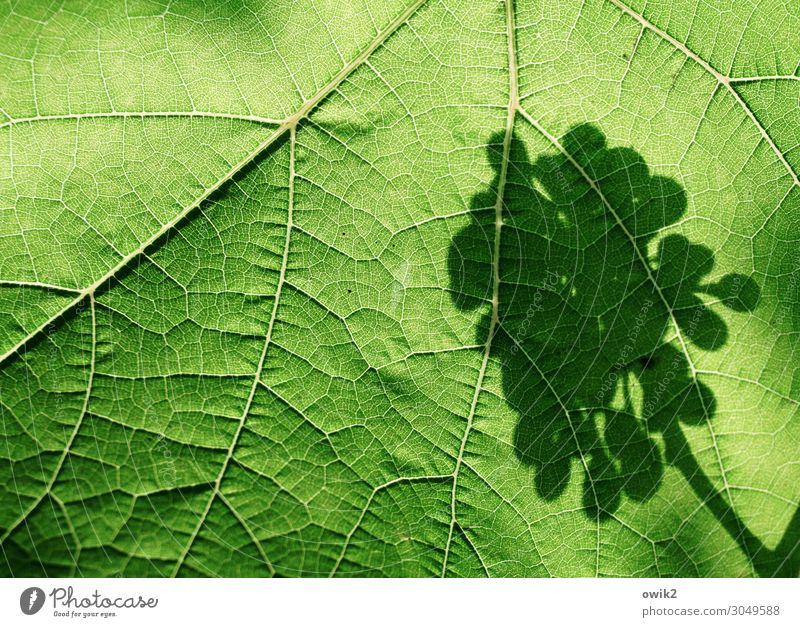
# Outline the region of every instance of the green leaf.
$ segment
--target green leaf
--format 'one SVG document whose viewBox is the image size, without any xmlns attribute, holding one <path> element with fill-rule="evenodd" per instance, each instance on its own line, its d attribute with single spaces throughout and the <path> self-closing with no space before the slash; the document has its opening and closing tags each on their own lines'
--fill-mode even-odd
<svg viewBox="0 0 800 627">
<path fill-rule="evenodd" d="M 226 1 L 5 2 L 0 15 L 0 574 L 19 576 L 353 576 L 786 576 L 800 573 L 800 286 L 800 4 L 788 2 L 597 0 Z"/>
</svg>

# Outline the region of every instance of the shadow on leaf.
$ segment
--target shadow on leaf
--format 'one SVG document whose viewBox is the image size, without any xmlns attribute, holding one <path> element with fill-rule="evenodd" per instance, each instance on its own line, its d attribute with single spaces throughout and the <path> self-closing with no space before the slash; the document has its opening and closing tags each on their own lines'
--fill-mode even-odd
<svg viewBox="0 0 800 627">
<path fill-rule="evenodd" d="M 693 456 L 679 424 L 702 425 L 713 419 L 716 404 L 713 392 L 696 375 L 688 356 L 693 348 L 716 352 L 728 342 L 728 329 L 718 311 L 750 312 L 757 307 L 761 289 L 750 277 L 733 272 L 713 281 L 714 253 L 678 234 L 661 235 L 662 229 L 679 223 L 686 213 L 686 192 L 674 180 L 653 174 L 639 153 L 629 148 L 610 148 L 598 128 L 585 124 L 572 128 L 563 139 L 558 154 L 542 154 L 532 162 L 521 140 L 511 135 L 502 202 L 501 241 L 495 242 L 497 196 L 503 174 L 504 133 L 492 136 L 487 151 L 495 176 L 489 188 L 472 198 L 470 224 L 455 236 L 449 252 L 449 269 L 455 302 L 463 310 L 473 310 L 492 302 L 495 244 L 499 249 L 497 323 L 488 312 L 479 328 L 477 342 L 485 344 L 491 332 L 492 352 L 503 364 L 503 395 L 519 416 L 513 440 L 517 458 L 534 469 L 534 490 L 545 500 L 557 499 L 565 490 L 576 467 L 582 470 L 583 507 L 590 518 L 612 516 L 624 499 L 645 502 L 658 490 L 668 463 L 678 469 L 701 500 L 742 547 L 760 574 L 783 574 L 797 570 L 790 556 L 766 549 L 747 528 L 705 474 Z M 797 542 L 799 522 L 786 531 Z"/>
</svg>

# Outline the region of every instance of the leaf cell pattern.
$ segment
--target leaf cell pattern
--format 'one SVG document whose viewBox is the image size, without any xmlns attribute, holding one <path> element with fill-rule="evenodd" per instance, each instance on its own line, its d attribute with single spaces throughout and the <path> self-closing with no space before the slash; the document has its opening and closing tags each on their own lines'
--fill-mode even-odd
<svg viewBox="0 0 800 627">
<path fill-rule="evenodd" d="M 793 3 L 585 0 L 551 3 L 531 0 L 229 1 L 154 0 L 114 6 L 98 0 L 0 4 L 0 548 L 0 573 L 10 576 L 792 576 L 800 574 L 799 339 L 800 8 Z"/>
</svg>

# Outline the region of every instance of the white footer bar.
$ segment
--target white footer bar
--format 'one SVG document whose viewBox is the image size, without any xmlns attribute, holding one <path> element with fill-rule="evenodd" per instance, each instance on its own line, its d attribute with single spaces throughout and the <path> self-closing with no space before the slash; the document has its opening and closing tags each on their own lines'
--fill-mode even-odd
<svg viewBox="0 0 800 627">
<path fill-rule="evenodd" d="M 520 627 L 563 624 L 610 625 L 684 624 L 689 625 L 800 625 L 800 580 L 666 579 L 593 580 L 589 579 L 424 580 L 218 579 L 8 579 L 0 580 L 0 625 L 106 625 L 111 626 L 210 625 L 238 627 L 242 624 L 320 626 L 426 626 L 431 625 Z"/>
</svg>

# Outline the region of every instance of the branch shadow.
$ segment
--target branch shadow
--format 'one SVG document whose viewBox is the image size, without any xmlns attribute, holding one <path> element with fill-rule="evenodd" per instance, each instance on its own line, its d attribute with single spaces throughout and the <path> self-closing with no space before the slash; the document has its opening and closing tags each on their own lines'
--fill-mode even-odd
<svg viewBox="0 0 800 627">
<path fill-rule="evenodd" d="M 658 491 L 667 464 L 678 469 L 701 501 L 740 546 L 760 575 L 784 576 L 797 573 L 800 514 L 796 514 L 778 548 L 770 551 L 742 522 L 723 493 L 718 491 L 692 454 L 680 424 L 701 425 L 712 420 L 717 406 L 712 390 L 697 377 L 686 351 L 692 347 L 714 352 L 726 345 L 729 330 L 718 312 L 721 307 L 745 313 L 756 309 L 761 289 L 751 278 L 736 272 L 710 282 L 715 257 L 710 249 L 676 234 L 658 237 L 663 228 L 676 224 L 686 215 L 686 192 L 674 180 L 652 174 L 640 154 L 629 148 L 609 148 L 601 131 L 588 123 L 573 128 L 563 137 L 561 154 L 542 154 L 532 162 L 517 135 L 511 136 L 502 202 L 502 227 L 499 248 L 498 323 L 492 328 L 490 310 L 478 328 L 477 343 L 485 344 L 491 331 L 492 351 L 502 364 L 505 401 L 519 413 L 513 442 L 517 458 L 534 469 L 534 487 L 539 497 L 553 501 L 565 491 L 575 467 L 583 469 L 583 508 L 588 517 L 604 519 L 614 514 L 624 499 L 644 503 Z M 486 153 L 496 176 L 488 188 L 472 197 L 470 222 L 451 242 L 448 261 L 453 300 L 461 310 L 491 309 L 497 196 L 503 169 L 504 133 L 491 137 Z"/>
</svg>

